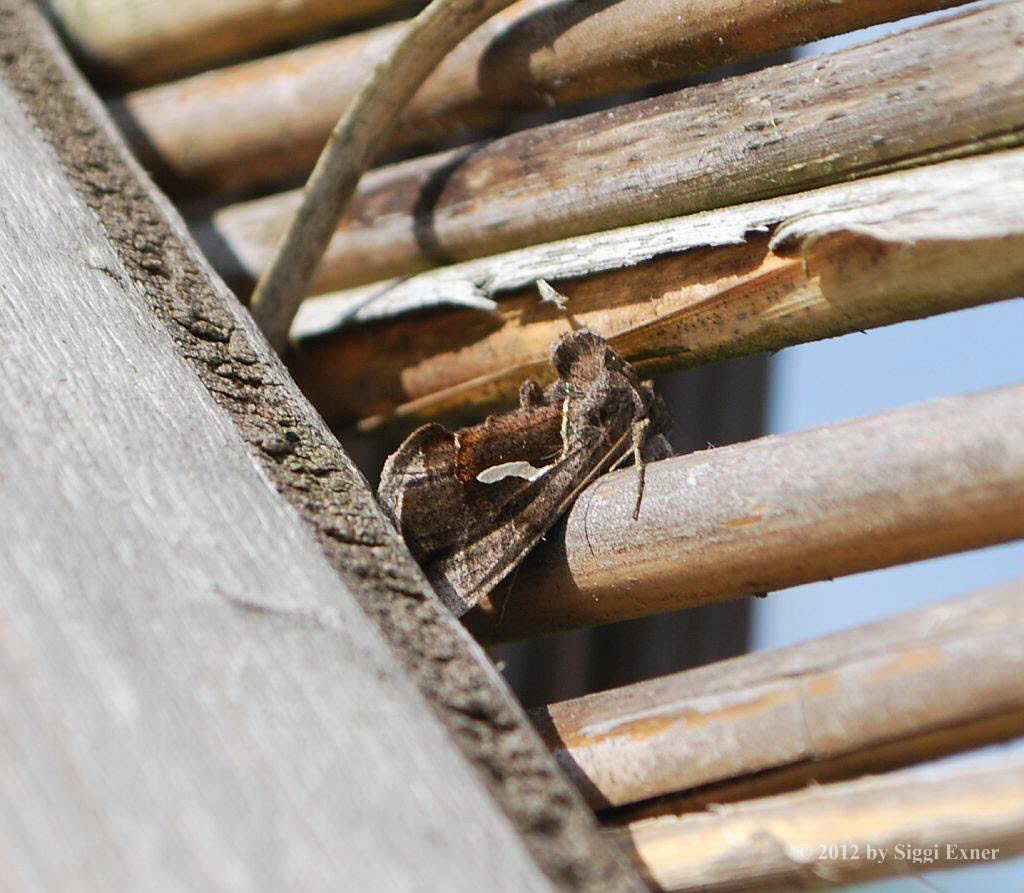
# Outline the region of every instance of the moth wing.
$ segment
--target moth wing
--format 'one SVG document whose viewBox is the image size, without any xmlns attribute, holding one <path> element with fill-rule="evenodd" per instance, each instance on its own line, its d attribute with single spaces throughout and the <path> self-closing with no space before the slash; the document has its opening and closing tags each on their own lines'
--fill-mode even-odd
<svg viewBox="0 0 1024 893">
<path fill-rule="evenodd" d="M 641 399 L 634 393 L 640 386 L 632 369 L 597 334 L 581 329 L 565 335 L 554 347 L 552 359 L 559 379 L 546 391 L 529 384 L 521 392 L 520 409 L 452 434 L 439 425 L 427 425 L 415 432 L 386 463 L 379 492 L 402 534 L 444 603 L 458 615 L 465 613 L 507 576 L 570 506 L 581 489 L 619 457 L 630 444 L 638 409 L 646 409 L 651 399 Z M 572 449 L 565 455 L 566 431 L 572 431 Z M 533 471 L 552 463 L 539 477 L 531 479 Z M 624 389 L 637 399 L 623 399 Z"/>
<path fill-rule="evenodd" d="M 474 582 L 488 571 L 480 548 L 474 548 L 502 523 L 503 512 L 514 511 L 531 501 L 526 495 L 533 484 L 520 478 L 506 479 L 492 485 L 460 480 L 458 474 L 458 438 L 440 424 L 428 424 L 414 431 L 386 461 L 378 490 L 380 502 L 447 607 L 457 615 L 463 614 L 473 604 L 468 593 Z M 463 552 L 468 546 L 471 553 L 463 559 Z"/>
<path fill-rule="evenodd" d="M 405 494 L 427 486 L 434 475 L 433 469 L 442 468 L 445 460 L 453 456 L 456 448 L 454 435 L 439 424 L 431 423 L 416 429 L 385 462 L 378 488 L 378 499 L 397 526 L 401 527 L 401 521 L 405 500 Z"/>
<path fill-rule="evenodd" d="M 429 579 L 442 598 L 460 616 L 470 609 L 520 564 L 527 554 L 567 510 L 581 489 L 603 470 L 615 450 L 609 450 L 599 432 L 595 432 L 592 443 L 584 443 L 534 482 L 520 481 L 521 486 L 510 488 L 503 500 L 493 503 L 487 517 L 476 515 L 480 523 L 471 523 L 463 537 L 453 542 L 450 548 L 426 557 L 424 567 Z"/>
<path fill-rule="evenodd" d="M 471 509 L 465 502 L 463 487 L 456 474 L 456 436 L 440 425 L 430 424 L 414 431 L 384 465 L 378 490 L 379 501 L 402 536 L 414 557 L 426 568 L 427 555 L 438 551 L 445 552 L 464 534 L 463 524 Z M 441 592 L 442 599 L 451 610 L 460 613 L 464 610 L 460 602 L 447 597 Z"/>
</svg>

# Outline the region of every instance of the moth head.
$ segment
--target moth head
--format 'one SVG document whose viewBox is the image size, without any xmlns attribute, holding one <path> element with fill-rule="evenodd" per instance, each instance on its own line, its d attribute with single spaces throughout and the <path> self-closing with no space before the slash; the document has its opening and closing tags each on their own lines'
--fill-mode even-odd
<svg viewBox="0 0 1024 893">
<path fill-rule="evenodd" d="M 552 363 L 560 379 L 570 382 L 575 380 L 592 381 L 606 377 L 608 373 L 623 375 L 634 388 L 640 384 L 634 369 L 610 347 L 603 337 L 587 329 L 579 329 L 565 334 L 557 341 L 552 350 Z"/>
<path fill-rule="evenodd" d="M 553 345 L 551 361 L 560 379 L 571 380 L 581 377 L 593 377 L 593 372 L 602 366 L 607 345 L 602 337 L 587 329 L 578 329 L 565 334 Z"/>
</svg>

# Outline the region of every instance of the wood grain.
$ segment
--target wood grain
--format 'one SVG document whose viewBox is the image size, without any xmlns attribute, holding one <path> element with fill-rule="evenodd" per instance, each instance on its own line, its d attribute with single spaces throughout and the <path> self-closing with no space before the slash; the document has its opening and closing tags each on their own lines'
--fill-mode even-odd
<svg viewBox="0 0 1024 893">
<path fill-rule="evenodd" d="M 940 399 L 862 419 L 691 454 L 647 465 L 644 498 L 638 521 L 631 518 L 637 486 L 635 469 L 613 472 L 586 489 L 566 518 L 523 563 L 511 590 L 497 590 L 464 619 L 484 638 L 511 638 L 625 619 L 743 596 L 1011 540 L 1024 536 L 1024 384 L 965 396 Z"/>
<path fill-rule="evenodd" d="M 696 0 L 622 0 L 616 3 L 566 4 L 560 0 L 521 0 L 474 31 L 432 74 L 404 111 L 391 144 L 425 146 L 504 124 L 514 115 L 677 79 L 715 66 L 740 62 L 797 44 L 883 22 L 957 5 L 957 0 L 878 0 L 841 4 L 825 0 Z M 114 100 L 111 108 L 132 136 L 135 152 L 179 189 L 227 192 L 304 175 L 370 69 L 386 55 L 406 25 L 401 22 L 136 91 Z"/>
<path fill-rule="evenodd" d="M 366 482 L 288 375 L 243 309 L 206 265 L 175 211 L 147 179 L 119 138 L 101 103 L 68 59 L 58 40 L 29 0 L 0 0 L 0 73 L 61 165 L 41 168 L 49 187 L 64 200 L 84 202 L 123 271 L 101 262 L 99 272 L 136 297 L 118 296 L 144 331 L 163 338 L 184 365 L 183 388 L 201 385 L 196 398 L 210 407 L 214 417 L 231 421 L 224 449 L 240 443 L 252 473 L 289 525 L 281 535 L 286 546 L 293 537 L 310 537 L 339 583 L 333 592 L 351 595 L 380 632 L 405 678 L 415 685 L 426 709 L 443 722 L 445 740 L 457 745 L 488 802 L 497 805 L 537 865 L 559 886 L 573 890 L 635 889 L 634 881 L 599 838 L 593 816 L 560 773 L 485 655 L 431 594 L 419 570 L 383 516 Z M 326 796 L 332 779 L 316 779 L 311 810 L 290 809 L 300 823 L 285 829 L 274 810 L 248 797 L 246 784 L 261 785 L 261 775 L 238 777 L 238 798 L 219 791 L 217 776 L 203 777 L 205 796 L 225 805 L 225 818 L 195 832 L 250 843 L 246 864 L 268 863 L 267 878 L 282 861 L 272 833 L 319 841 L 301 822 L 310 817 L 349 809 Z M 268 741 L 285 766 L 295 766 L 308 746 L 317 754 L 332 746 L 303 737 L 303 722 L 292 723 L 294 700 L 309 689 L 288 685 L 289 675 L 273 691 L 280 700 Z M 223 664 L 235 652 L 234 640 L 212 650 L 211 660 L 228 681 L 239 678 L 236 704 L 207 699 L 212 682 L 199 678 L 200 714 L 225 712 L 229 717 L 246 712 L 262 677 L 245 675 L 246 663 Z M 314 686 L 334 665 L 330 642 L 318 654 L 312 672 L 309 710 L 328 703 Z M 177 855 L 162 849 L 150 851 L 130 850 L 143 870 L 168 871 Z M 352 845 L 365 845 L 367 839 L 392 842 L 391 832 L 373 834 L 371 821 L 381 813 L 364 812 Z M 86 835 L 120 830 L 96 821 L 106 803 L 97 797 L 81 827 Z M 161 636 L 176 644 L 175 612 L 168 610 L 153 619 L 159 629 L 142 637 Z M 123 771 L 159 773 L 160 760 L 139 749 Z M 172 467 L 183 472 L 183 485 L 202 490 L 208 479 L 190 479 L 187 447 Z M 287 643 L 266 645 L 267 663 L 258 663 L 275 680 L 277 648 L 291 648 L 291 637 Z M 150 456 L 129 437 L 131 462 L 149 469 Z M 292 586 L 284 579 L 269 606 L 287 605 Z M 54 300 L 75 303 L 75 277 L 71 277 Z M 251 812 L 266 820 L 236 833 L 234 823 Z M 84 333 L 102 330 L 103 315 L 87 312 Z M 260 610 L 230 603 L 226 613 L 265 616 Z M 131 562 L 133 554 L 118 554 L 133 575 L 152 572 Z M 126 506 L 145 499 L 153 490 L 121 494 Z M 49 560 L 44 550 L 29 567 L 29 573 L 41 573 Z M 96 422 L 117 448 L 121 429 L 100 424 Z M 365 758 L 378 759 L 386 772 L 387 750 L 370 749 Z M 361 715 L 329 710 L 321 721 L 328 726 L 340 717 Z M 226 597 L 203 591 L 197 611 L 209 601 L 219 604 Z M 334 698 L 343 686 L 332 675 L 324 696 Z M 343 876 L 332 868 L 324 888 L 356 870 L 343 866 Z M 327 864 L 333 867 L 340 839 L 333 835 Z M 66 254 L 66 246 L 42 239 L 53 255 Z M 205 552 L 197 567 L 219 566 L 215 556 Z M 225 737 L 209 744 L 230 754 L 231 739 Z M 36 428 L 33 433 L 52 450 L 49 431 Z M 162 775 L 171 798 L 178 775 Z M 38 859 L 49 865 L 53 846 L 38 850 Z M 116 403 L 97 407 L 120 421 Z M 131 804 L 132 789 L 127 785 L 114 791 Z M 188 574 L 193 552 L 185 552 L 180 573 Z M 128 388 L 147 371 L 136 363 Z M 115 343 L 104 348 L 103 357 L 126 350 Z M 96 412 L 74 420 L 74 425 L 91 425 Z M 259 555 L 250 558 L 248 575 L 258 573 Z M 144 592 L 159 591 L 159 580 L 146 580 Z M 163 501 L 154 501 L 153 519 L 158 524 Z M 312 876 L 319 870 L 315 859 L 302 869 Z M 176 654 L 168 651 L 168 675 L 175 669 Z M 66 847 L 70 831 L 62 827 L 59 847 Z M 389 723 L 386 738 L 397 733 L 398 723 Z M 54 385 L 74 373 L 63 368 Z M 204 888 L 213 885 L 182 883 L 171 886 Z M 115 603 L 124 593 L 115 589 L 108 597 Z M 306 628 L 294 632 L 301 648 Z M 344 765 L 342 749 L 330 754 Z M 16 426 L 18 416 L 10 413 L 4 418 Z M 87 481 L 92 464 L 80 466 Z M 86 528 L 94 521 L 88 513 L 81 523 Z M 34 152 L 29 171 L 41 163 Z M 292 625 L 315 622 L 299 616 Z M 174 548 L 174 540 L 151 548 Z M 33 393 L 47 394 L 44 381 Z M 239 519 L 231 517 L 226 538 Z M 210 428 L 216 445 L 220 427 Z M 146 431 L 161 429 L 156 418 Z M 225 593 L 245 599 L 246 591 Z M 60 358 L 59 341 L 50 352 Z M 33 215 L 25 232 L 34 233 Z M 81 733 L 101 735 L 90 726 Z M 116 566 L 99 574 L 116 575 Z M 7 215 L 3 226 L 18 219 Z"/>
<path fill-rule="evenodd" d="M 874 177 L 808 192 L 530 248 L 443 268 L 386 285 L 367 286 L 306 301 L 292 331 L 299 342 L 289 362 L 294 373 L 324 415 L 338 425 L 363 416 L 363 428 L 388 421 L 408 426 L 445 416 L 471 417 L 515 402 L 522 379 L 547 377 L 549 345 L 572 327 L 586 326 L 602 334 L 646 376 L 861 330 L 1024 294 L 1024 229 L 1018 209 L 1024 198 L 1024 150 L 1012 150 Z M 539 300 L 535 282 L 552 281 L 569 299 L 566 313 Z M 481 309 L 447 308 L 455 296 L 475 296 Z"/>
<path fill-rule="evenodd" d="M 1024 141 L 1024 83 L 1017 75 L 1023 57 L 1024 2 L 1013 0 L 827 56 L 815 57 L 542 127 L 460 149 L 379 169 L 366 177 L 322 263 L 311 293 L 320 293 L 543 242 L 779 195 L 953 156 L 960 156 Z M 288 193 L 222 209 L 210 221 L 195 221 L 196 234 L 229 280 L 240 281 L 261 273 L 299 197 Z"/>
<path fill-rule="evenodd" d="M 631 853 L 655 890 L 676 891 L 790 890 L 857 882 L 1009 858 L 1024 851 L 1024 760 L 1017 755 L 965 764 L 917 768 L 841 784 L 816 787 L 797 793 L 720 808 L 699 816 L 668 817 L 635 824 L 615 835 L 624 851 Z"/>
<path fill-rule="evenodd" d="M 0 158 L 0 190 L 6 196 L 1 266 L 0 442 L 4 456 L 0 541 L 4 626 L 2 718 L 5 882 L 9 889 L 222 888 L 270 884 L 323 890 L 343 876 L 357 888 L 426 885 L 474 890 L 500 876 L 535 890 L 551 889 L 506 818 L 501 814 L 299 518 L 271 490 L 234 426 L 173 349 L 87 208 L 70 191 L 48 147 L 34 134 L 10 90 L 0 85 L 0 110 L 6 150 Z M 390 737 L 387 761 L 378 754 L 381 737 Z M 392 832 L 406 841 L 400 849 L 385 843 Z"/>
<path fill-rule="evenodd" d="M 951 750 L 985 742 L 974 733 L 980 724 L 997 738 L 1024 733 L 1024 581 L 1019 581 L 776 651 L 759 652 L 712 665 L 582 697 L 536 710 L 533 717 L 563 766 L 596 807 L 619 806 L 678 791 L 688 791 L 785 767 L 802 768 L 812 775 L 817 763 L 826 777 L 835 777 L 836 767 L 863 772 L 864 752 L 922 759 L 922 737 L 939 738 Z M 912 739 L 912 747 L 879 748 Z M 709 797 L 723 792 L 721 784 Z"/>
</svg>

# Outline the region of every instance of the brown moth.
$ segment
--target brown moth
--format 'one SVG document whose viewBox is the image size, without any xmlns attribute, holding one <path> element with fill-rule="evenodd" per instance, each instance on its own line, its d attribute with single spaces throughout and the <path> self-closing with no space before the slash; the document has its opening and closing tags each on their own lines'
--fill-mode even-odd
<svg viewBox="0 0 1024 893">
<path fill-rule="evenodd" d="M 641 465 L 637 509 L 642 485 L 642 463 L 672 454 L 664 435 L 668 428 L 667 414 L 649 382 L 641 382 L 634 369 L 596 333 L 578 329 L 563 336 L 552 348 L 552 363 L 558 377 L 546 390 L 530 379 L 522 384 L 519 409 L 488 417 L 483 423 L 453 432 L 433 423 L 414 431 L 384 465 L 378 494 L 381 502 L 446 605 L 459 616 L 466 612 L 513 570 L 567 509 L 586 483 L 631 455 Z"/>
</svg>

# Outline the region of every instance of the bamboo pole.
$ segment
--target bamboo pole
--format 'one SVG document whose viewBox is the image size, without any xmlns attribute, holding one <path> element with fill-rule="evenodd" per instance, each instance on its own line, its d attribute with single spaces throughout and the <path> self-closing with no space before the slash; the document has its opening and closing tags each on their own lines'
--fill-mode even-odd
<svg viewBox="0 0 1024 893">
<path fill-rule="evenodd" d="M 615 823 L 626 823 L 642 819 L 704 811 L 725 803 L 734 803 L 794 791 L 812 784 L 831 783 L 892 770 L 961 753 L 973 749 L 1019 738 L 1024 734 L 1024 711 L 1016 708 L 985 717 L 910 735 L 824 760 L 787 765 L 685 791 L 660 796 L 650 800 L 605 811 L 605 819 Z"/>
<path fill-rule="evenodd" d="M 979 158 L 958 160 L 752 204 L 545 245 L 428 272 L 388 286 L 369 286 L 305 302 L 292 333 L 301 339 L 291 361 L 292 372 L 325 416 L 339 424 L 370 415 L 410 424 L 448 415 L 473 416 L 514 401 L 523 378 L 549 376 L 549 345 L 575 324 L 600 332 L 645 375 L 832 336 L 1024 294 L 1024 224 L 1019 213 L 1024 190 L 1024 150 L 1013 150 Z M 454 291 L 498 300 L 493 313 L 442 307 Z M 553 281 L 569 298 L 566 312 L 538 300 L 536 280 Z M 434 314 L 405 315 L 409 310 L 431 307 Z"/>
<path fill-rule="evenodd" d="M 688 792 L 719 782 L 741 780 L 776 769 L 776 781 L 842 777 L 838 773 L 892 767 L 892 761 L 922 760 L 922 745 L 928 743 L 934 756 L 1024 732 L 1024 579 L 784 649 L 757 653 L 534 710 L 533 718 L 564 769 L 595 807 L 620 806 L 679 791 Z M 721 803 L 722 786 L 706 795 Z"/>
<path fill-rule="evenodd" d="M 967 155 L 1024 140 L 1024 82 L 1017 75 L 1024 53 L 1013 36 L 1024 29 L 1024 0 L 1013 0 L 825 57 L 817 57 L 526 131 L 486 143 L 379 169 L 365 177 L 312 282 L 311 294 L 341 288 L 533 244 L 788 193 L 953 156 Z M 260 274 L 298 201 L 298 194 L 288 193 L 222 209 L 206 224 L 196 223 L 197 236 L 219 261 L 222 274 L 235 281 Z"/>
<path fill-rule="evenodd" d="M 568 516 L 523 563 L 511 590 L 499 588 L 463 619 L 482 639 L 506 639 L 639 617 L 1003 542 L 1024 536 L 1024 384 L 966 396 L 941 399 L 854 421 L 687 455 L 650 464 L 639 519 L 632 520 L 637 488 L 635 468 L 606 475 L 582 493 Z"/>
<path fill-rule="evenodd" d="M 712 813 L 648 820 L 610 833 L 655 889 L 674 892 L 791 889 L 841 884 L 1005 859 L 1024 851 L 1024 759 L 1018 756 L 977 761 L 973 764 L 918 768 L 715 809 Z"/>
<path fill-rule="evenodd" d="M 402 5 L 402 0 L 291 0 L 285 4 L 277 0 L 145 0 L 51 0 L 46 4 L 75 49 L 85 60 L 126 86 L 148 83 L 286 40 L 327 26 L 350 21 Z"/>
<path fill-rule="evenodd" d="M 958 4 L 963 0 L 894 0 L 836 4 L 830 0 L 696 0 L 624 0 L 600 9 L 553 0 L 522 0 L 482 25 L 439 65 L 403 112 L 392 143 L 425 145 L 504 122 L 509 115 L 677 79 L 715 66 L 739 62 L 811 40 Z M 406 23 L 399 23 L 130 93 L 112 103 L 116 115 L 126 123 L 137 153 L 180 186 L 225 192 L 306 174 L 337 119 L 352 100 L 364 76 L 396 43 Z"/>
</svg>

